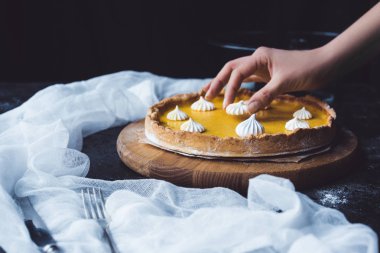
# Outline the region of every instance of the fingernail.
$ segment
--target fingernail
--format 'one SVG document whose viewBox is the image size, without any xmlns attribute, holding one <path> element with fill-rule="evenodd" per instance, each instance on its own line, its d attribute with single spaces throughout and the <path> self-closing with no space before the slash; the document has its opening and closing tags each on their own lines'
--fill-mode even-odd
<svg viewBox="0 0 380 253">
<path fill-rule="evenodd" d="M 260 103 L 256 101 L 252 101 L 252 102 L 248 104 L 248 110 L 250 113 L 254 113 L 258 111 L 260 108 Z"/>
<path fill-rule="evenodd" d="M 208 91 L 205 96 L 206 101 L 207 100 L 210 100 L 210 95 Z"/>
</svg>

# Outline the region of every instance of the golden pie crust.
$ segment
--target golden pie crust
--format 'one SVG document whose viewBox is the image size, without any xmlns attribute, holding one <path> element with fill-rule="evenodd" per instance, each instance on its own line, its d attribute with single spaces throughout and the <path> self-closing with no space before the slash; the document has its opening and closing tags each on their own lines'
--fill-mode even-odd
<svg viewBox="0 0 380 253">
<path fill-rule="evenodd" d="M 327 146 L 331 143 L 335 135 L 335 126 L 334 121 L 336 117 L 335 111 L 327 104 L 311 96 L 299 97 L 288 95 L 280 95 L 271 103 L 296 103 L 308 106 L 320 111 L 326 114 L 326 123 L 321 126 L 305 129 L 298 129 L 294 131 L 288 131 L 284 133 L 265 133 L 261 135 L 243 138 L 231 136 L 218 136 L 210 134 L 187 132 L 171 128 L 159 119 L 176 105 L 188 104 L 198 100 L 203 93 L 198 91 L 198 93 L 182 94 L 167 98 L 154 105 L 149 109 L 145 119 L 145 134 L 147 139 L 153 144 L 176 152 L 194 155 L 225 157 L 259 157 L 289 154 L 303 152 L 312 150 Z M 237 96 L 248 98 L 253 95 L 252 91 L 245 89 L 240 89 Z M 224 96 L 223 92 L 218 96 Z"/>
</svg>

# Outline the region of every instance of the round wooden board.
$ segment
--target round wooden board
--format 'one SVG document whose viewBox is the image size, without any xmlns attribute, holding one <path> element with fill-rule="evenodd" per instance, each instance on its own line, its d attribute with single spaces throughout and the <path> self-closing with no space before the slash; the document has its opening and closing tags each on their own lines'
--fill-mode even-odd
<svg viewBox="0 0 380 253">
<path fill-rule="evenodd" d="M 120 157 L 124 164 L 138 173 L 147 177 L 166 180 L 180 186 L 204 188 L 220 186 L 229 188 L 244 194 L 247 192 L 248 180 L 260 174 L 269 174 L 290 179 L 298 189 L 311 187 L 325 183 L 345 174 L 353 167 L 355 160 L 355 156 L 358 143 L 356 136 L 350 131 L 346 129 L 338 129 L 335 143 L 329 151 L 304 160 L 300 162 L 296 163 L 254 162 L 243 162 L 233 161 L 211 160 L 189 157 L 167 151 L 161 149 L 139 141 L 139 134 L 142 134 L 144 130 L 144 120 L 127 125 L 121 132 L 117 141 L 117 150 Z"/>
</svg>

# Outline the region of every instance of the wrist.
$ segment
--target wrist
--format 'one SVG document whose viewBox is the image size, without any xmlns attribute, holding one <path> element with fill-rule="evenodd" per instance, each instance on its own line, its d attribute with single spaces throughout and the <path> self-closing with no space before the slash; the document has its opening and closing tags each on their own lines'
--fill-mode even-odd
<svg viewBox="0 0 380 253">
<path fill-rule="evenodd" d="M 340 64 L 340 57 L 337 51 L 332 44 L 329 43 L 321 47 L 311 50 L 313 55 L 312 56 L 314 60 L 315 64 L 314 68 L 316 69 L 317 80 L 323 84 L 328 83 L 339 76 L 341 71 Z"/>
<path fill-rule="evenodd" d="M 315 57 L 321 66 L 331 67 L 332 66 L 337 63 L 338 57 L 339 56 L 335 53 L 337 52 L 330 43 L 327 44 L 321 47 L 314 49 L 313 49 Z"/>
</svg>

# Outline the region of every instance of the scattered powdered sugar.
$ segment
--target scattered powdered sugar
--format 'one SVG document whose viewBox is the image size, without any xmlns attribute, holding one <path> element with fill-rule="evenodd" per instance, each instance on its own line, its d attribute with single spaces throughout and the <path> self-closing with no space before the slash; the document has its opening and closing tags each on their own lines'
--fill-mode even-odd
<svg viewBox="0 0 380 253">
<path fill-rule="evenodd" d="M 321 205 L 335 208 L 343 204 L 347 204 L 348 202 L 347 196 L 348 192 L 344 189 L 339 187 L 338 189 L 336 188 L 327 189 L 319 190 L 315 193 L 317 200 Z"/>
<path fill-rule="evenodd" d="M 340 196 L 334 192 L 326 192 L 322 197 L 320 200 L 321 204 L 324 205 L 328 205 L 335 206 L 339 204 L 345 204 L 348 202 L 345 196 Z"/>
</svg>

